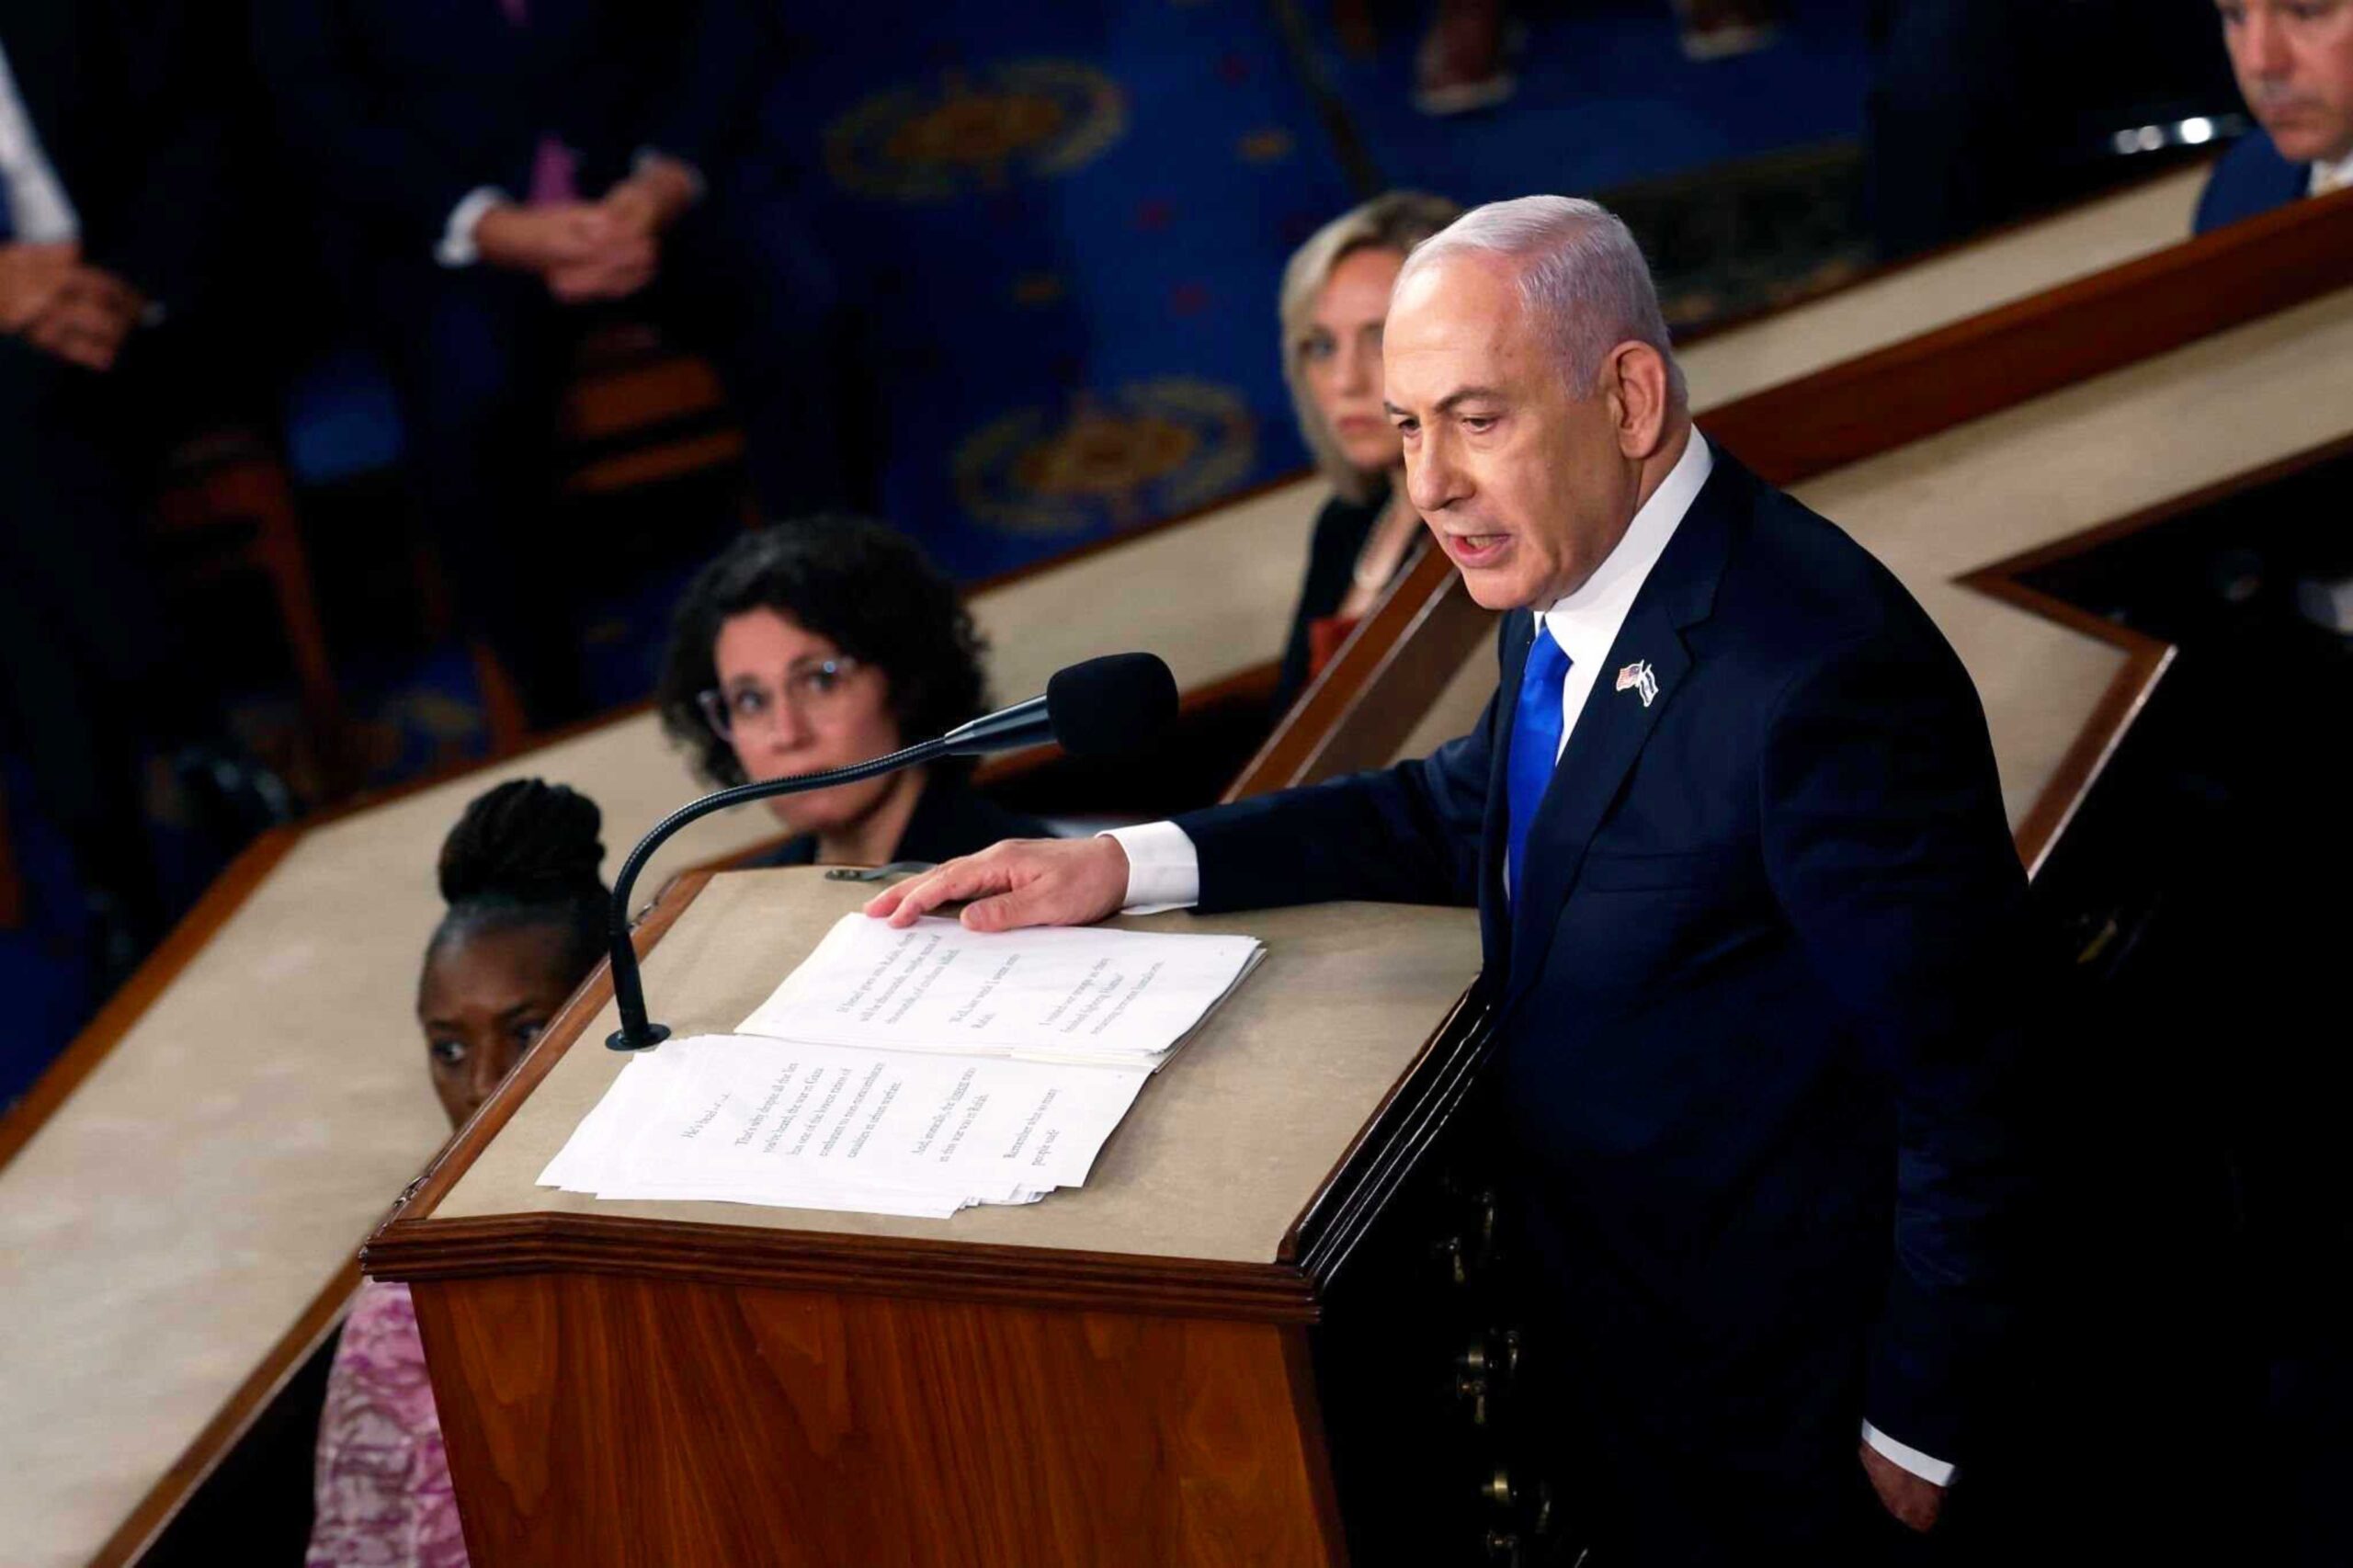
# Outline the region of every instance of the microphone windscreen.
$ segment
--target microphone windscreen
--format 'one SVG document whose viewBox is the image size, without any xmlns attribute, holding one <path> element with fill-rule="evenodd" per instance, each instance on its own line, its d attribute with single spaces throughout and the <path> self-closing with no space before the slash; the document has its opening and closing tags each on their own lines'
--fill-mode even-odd
<svg viewBox="0 0 2353 1568">
<path fill-rule="evenodd" d="M 1071 756 L 1110 756 L 1150 740 L 1174 718 L 1177 706 L 1177 688 L 1170 670 L 1159 657 L 1142 652 L 1097 657 L 1060 670 L 1049 681 L 1046 697 L 1048 714 L 1055 740 Z"/>
</svg>

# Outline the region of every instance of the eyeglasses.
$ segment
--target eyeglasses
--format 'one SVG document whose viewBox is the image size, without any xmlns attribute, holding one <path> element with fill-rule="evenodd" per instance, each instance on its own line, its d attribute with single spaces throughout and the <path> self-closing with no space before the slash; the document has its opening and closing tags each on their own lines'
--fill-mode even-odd
<svg viewBox="0 0 2353 1568">
<path fill-rule="evenodd" d="M 732 740 L 738 728 L 756 728 L 773 722 L 779 706 L 788 705 L 805 721 L 821 725 L 840 715 L 861 662 L 846 654 L 824 659 L 801 661 L 788 670 L 782 693 L 749 681 L 726 689 L 713 688 L 697 693 L 697 702 L 710 730 L 721 738 Z"/>
</svg>

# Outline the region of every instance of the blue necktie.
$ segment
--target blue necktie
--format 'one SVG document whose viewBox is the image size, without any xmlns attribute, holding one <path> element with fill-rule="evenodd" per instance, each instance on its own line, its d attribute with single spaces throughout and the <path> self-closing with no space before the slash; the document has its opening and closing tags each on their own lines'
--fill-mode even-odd
<svg viewBox="0 0 2353 1568">
<path fill-rule="evenodd" d="M 12 243 L 15 233 L 8 192 L 5 182 L 0 182 L 0 244 Z"/>
<path fill-rule="evenodd" d="M 1516 901 L 1524 886 L 1524 865 L 1528 836 L 1558 759 L 1564 720 L 1564 682 L 1572 661 L 1549 631 L 1539 626 L 1529 653 L 1519 689 L 1506 770 L 1508 817 L 1507 859 L 1510 896 Z"/>
</svg>

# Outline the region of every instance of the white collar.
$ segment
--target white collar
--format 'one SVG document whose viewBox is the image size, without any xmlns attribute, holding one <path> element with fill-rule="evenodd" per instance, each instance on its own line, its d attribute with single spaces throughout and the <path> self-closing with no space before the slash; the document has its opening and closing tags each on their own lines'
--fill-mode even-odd
<svg viewBox="0 0 2353 1568">
<path fill-rule="evenodd" d="M 1686 450 L 1649 498 L 1639 508 L 1619 542 L 1583 585 L 1537 615 L 1538 626 L 1550 632 L 1573 663 L 1592 665 L 1606 655 L 1633 600 L 1711 472 L 1714 462 L 1710 446 L 1695 426 L 1690 432 Z"/>
<path fill-rule="evenodd" d="M 2353 187 L 2353 153 L 2335 162 L 2320 161 L 2312 164 L 2308 184 L 2308 194 L 2317 195 L 2325 187 L 2332 190 Z"/>
</svg>

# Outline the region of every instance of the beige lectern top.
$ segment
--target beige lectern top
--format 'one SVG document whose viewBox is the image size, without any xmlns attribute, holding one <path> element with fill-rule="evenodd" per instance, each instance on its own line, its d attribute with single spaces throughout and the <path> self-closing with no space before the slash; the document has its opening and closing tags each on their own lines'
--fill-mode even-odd
<svg viewBox="0 0 2353 1568">
<path fill-rule="evenodd" d="M 1283 1239 L 1476 976 L 1481 964 L 1477 916 L 1469 910 L 1352 903 L 1215 918 L 1176 914 L 1115 921 L 1125 928 L 1247 933 L 1265 941 L 1267 958 L 1149 1084 L 1099 1156 L 1086 1184 L 1022 1208 L 983 1207 L 940 1221 L 726 1203 L 608 1201 L 536 1186 L 536 1177 L 614 1079 L 626 1060 L 601 1043 L 617 1023 L 609 1005 L 588 1025 L 426 1221 L 543 1212 L 584 1213 L 759 1228 L 1262 1264 L 1275 1262 Z M 650 953 L 643 972 L 651 1014 L 682 1035 L 731 1031 L 870 889 L 801 869 L 715 876 Z"/>
</svg>

